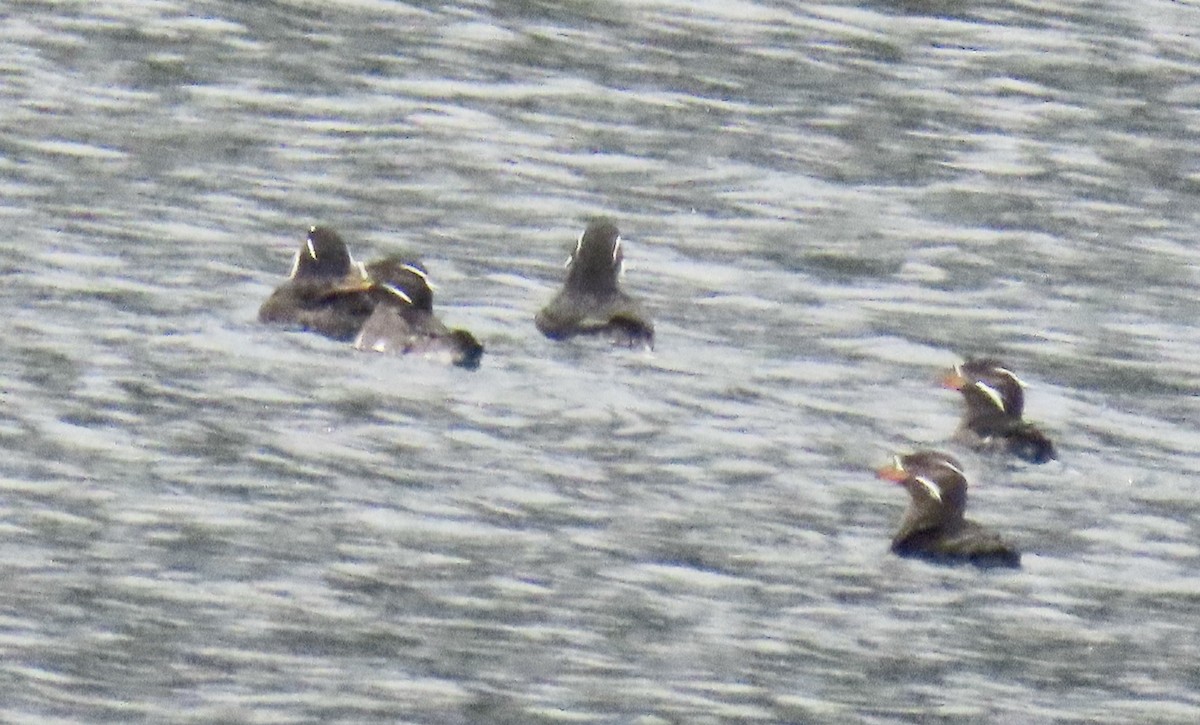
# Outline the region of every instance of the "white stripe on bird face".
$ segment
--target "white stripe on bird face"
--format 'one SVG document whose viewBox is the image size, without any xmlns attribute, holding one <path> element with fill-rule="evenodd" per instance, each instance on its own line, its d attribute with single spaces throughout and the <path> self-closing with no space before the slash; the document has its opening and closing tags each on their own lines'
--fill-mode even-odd
<svg viewBox="0 0 1200 725">
<path fill-rule="evenodd" d="M 1008 377 L 1018 384 L 1022 388 L 1028 387 L 1027 384 L 1014 373 L 1006 368 L 997 367 L 993 369 L 999 373 Z"/>
<path fill-rule="evenodd" d="M 401 269 L 408 271 L 416 275 L 427 283 L 429 282 L 428 275 L 423 269 L 411 264 L 406 263 L 401 265 Z"/>
<path fill-rule="evenodd" d="M 997 390 L 991 386 L 979 381 L 975 381 L 974 386 L 987 396 L 1002 413 L 1007 411 L 1003 398 Z"/>
<path fill-rule="evenodd" d="M 574 251 L 569 255 L 564 264 L 564 268 L 570 269 L 582 250 L 582 245 L 586 231 L 586 229 L 579 237 Z"/>
<path fill-rule="evenodd" d="M 401 289 L 389 283 L 379 285 L 385 290 L 401 299 L 408 304 L 413 304 L 413 300 Z"/>
<path fill-rule="evenodd" d="M 955 465 L 947 460 L 941 459 L 943 460 L 939 460 L 939 464 L 944 467 L 965 478 L 965 475 L 963 471 Z"/>
<path fill-rule="evenodd" d="M 411 272 L 421 278 L 431 291 L 437 291 L 438 288 L 430 279 L 427 272 L 419 267 L 407 263 L 402 265 L 401 264 L 401 269 Z"/>
<path fill-rule="evenodd" d="M 923 476 L 914 476 L 913 479 L 922 485 L 928 492 L 931 497 L 938 502 L 942 502 L 942 495 L 940 489 L 935 482 L 928 478 Z"/>
</svg>

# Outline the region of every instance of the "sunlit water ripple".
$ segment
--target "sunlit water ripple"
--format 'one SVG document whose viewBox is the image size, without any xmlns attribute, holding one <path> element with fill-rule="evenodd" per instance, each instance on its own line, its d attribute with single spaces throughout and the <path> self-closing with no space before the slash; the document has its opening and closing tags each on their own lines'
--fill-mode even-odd
<svg viewBox="0 0 1200 725">
<path fill-rule="evenodd" d="M 4 337 L 0 546 L 0 717 L 7 722 L 810 722 L 815 721 L 1194 722 L 1200 718 L 1200 511 L 1195 494 L 1200 344 L 1194 235 L 1200 186 L 1200 9 L 1164 0 L 1121 6 L 1056 2 L 631 2 L 408 5 L 392 2 L 10 2 L 0 26 L 0 272 L 10 317 Z M 307 226 L 320 221 L 340 229 L 361 259 L 411 249 L 432 269 L 443 319 L 474 331 L 488 349 L 477 373 L 355 352 L 346 345 L 257 325 L 256 307 L 282 277 Z M 973 515 L 1017 541 L 1026 555 L 1017 573 L 934 567 L 886 553 L 905 498 L 870 474 L 892 451 L 948 447 L 971 469 Z M 655 312 L 659 344 L 652 354 L 541 339 L 531 318 L 558 286 L 565 257 L 588 215 L 613 215 L 626 237 L 627 286 Z M 971 353 L 1001 355 L 1030 382 L 1028 414 L 1055 437 L 1063 460 L 1041 467 L 970 453 L 950 442 L 959 402 L 935 383 L 937 371 Z"/>
</svg>

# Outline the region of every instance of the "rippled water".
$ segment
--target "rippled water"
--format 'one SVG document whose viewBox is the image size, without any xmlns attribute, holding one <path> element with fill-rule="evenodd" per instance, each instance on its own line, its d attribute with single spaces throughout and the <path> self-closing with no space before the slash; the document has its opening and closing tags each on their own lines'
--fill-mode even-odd
<svg viewBox="0 0 1200 725">
<path fill-rule="evenodd" d="M 1194 722 L 1200 717 L 1200 506 L 1195 493 L 1200 345 L 1195 232 L 1200 184 L 1200 9 L 1184 3 L 871 2 L 536 2 L 413 6 L 390 2 L 9 2 L 0 25 L 0 271 L 6 305 L 0 482 L 0 718 L 10 722 L 809 722 L 813 721 Z M 338 227 L 361 259 L 408 248 L 427 260 L 445 322 L 472 330 L 488 348 L 477 373 L 352 351 L 347 345 L 257 325 L 255 309 L 284 275 L 308 224 Z M 893 452 L 928 446 L 953 449 L 970 468 L 973 517 L 1003 531 L 1026 551 L 1022 571 L 987 572 L 895 559 L 886 550 L 906 500 L 870 473 Z M 626 236 L 627 287 L 656 313 L 658 349 L 647 354 L 542 340 L 531 325 L 587 216 L 611 214 Z M 1031 384 L 1026 412 L 1057 440 L 1062 461 L 1040 467 L 968 453 L 950 443 L 959 401 L 934 383 L 937 370 L 971 353 L 1002 356 Z"/>
</svg>

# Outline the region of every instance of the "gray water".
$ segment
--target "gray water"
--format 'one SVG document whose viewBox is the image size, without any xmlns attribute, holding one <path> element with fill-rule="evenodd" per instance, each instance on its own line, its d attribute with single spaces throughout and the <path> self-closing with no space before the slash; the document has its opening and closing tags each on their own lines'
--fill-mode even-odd
<svg viewBox="0 0 1200 725">
<path fill-rule="evenodd" d="M 0 291 L 4 304 L 0 493 L 0 719 L 6 722 L 631 722 L 1196 722 L 1200 717 L 1200 506 L 1196 492 L 1200 367 L 1195 234 L 1200 185 L 1200 8 L 1177 2 L 536 2 L 406 5 L 390 2 L 9 2 L 0 15 Z M 472 330 L 488 348 L 477 373 L 351 350 L 348 345 L 258 325 L 254 315 L 313 222 L 337 227 L 362 260 L 411 249 L 427 261 L 445 322 Z M 871 474 L 890 454 L 938 446 L 962 457 L 972 483 L 972 517 L 1003 532 L 1025 551 L 1023 570 L 991 572 L 897 559 L 886 550 L 907 498 Z M 658 337 L 652 354 L 541 339 L 531 319 L 560 283 L 563 262 L 588 216 L 612 215 L 626 237 L 627 287 L 655 313 Z M 1028 382 L 1027 415 L 1055 438 L 1062 460 L 1042 467 L 964 451 L 948 440 L 960 414 L 957 396 L 936 386 L 938 370 L 974 353 L 1000 356 Z"/>
</svg>

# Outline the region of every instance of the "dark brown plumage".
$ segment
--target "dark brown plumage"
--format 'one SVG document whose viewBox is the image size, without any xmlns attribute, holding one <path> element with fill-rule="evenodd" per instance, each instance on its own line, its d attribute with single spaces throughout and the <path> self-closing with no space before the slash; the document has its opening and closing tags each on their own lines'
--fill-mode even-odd
<svg viewBox="0 0 1200 725">
<path fill-rule="evenodd" d="M 619 288 L 619 278 L 623 262 L 623 252 L 619 231 L 611 220 L 600 218 L 589 223 L 568 260 L 567 276 L 563 287 L 535 317 L 536 327 L 546 336 L 555 340 L 563 340 L 579 335 L 606 336 L 616 345 L 653 348 L 654 326 L 640 304 Z"/>
<path fill-rule="evenodd" d="M 471 369 L 478 368 L 483 351 L 482 345 L 466 330 L 448 328 L 432 313 L 433 294 L 427 271 L 419 261 L 403 257 L 393 257 L 367 264 L 366 271 L 371 281 L 369 293 L 376 304 L 374 311 L 363 325 L 354 342 L 355 349 L 403 355 L 411 354 Z"/>
<path fill-rule="evenodd" d="M 979 448 L 1002 448 L 1027 461 L 1034 463 L 1044 463 L 1057 457 L 1051 440 L 1035 426 L 1023 420 L 1024 397 L 1023 382 L 1009 369 L 995 359 L 977 359 L 957 365 L 942 377 L 942 385 L 961 392 L 966 410 L 959 428 L 958 437 Z"/>
<path fill-rule="evenodd" d="M 313 226 L 295 256 L 289 278 L 272 293 L 259 309 L 258 318 L 261 322 L 297 327 L 343 341 L 352 340 L 374 308 L 374 303 L 365 291 L 363 270 L 352 259 L 344 241 L 331 229 Z"/>
<path fill-rule="evenodd" d="M 920 451 L 906 456 L 897 456 L 892 464 L 877 471 L 878 477 L 901 484 L 910 494 L 910 502 L 890 549 L 900 556 L 921 558 L 942 563 L 968 562 L 980 566 L 1019 567 L 1020 553 L 994 532 L 964 517 L 967 500 L 967 482 L 958 462 L 949 455 L 934 451 Z"/>
</svg>

